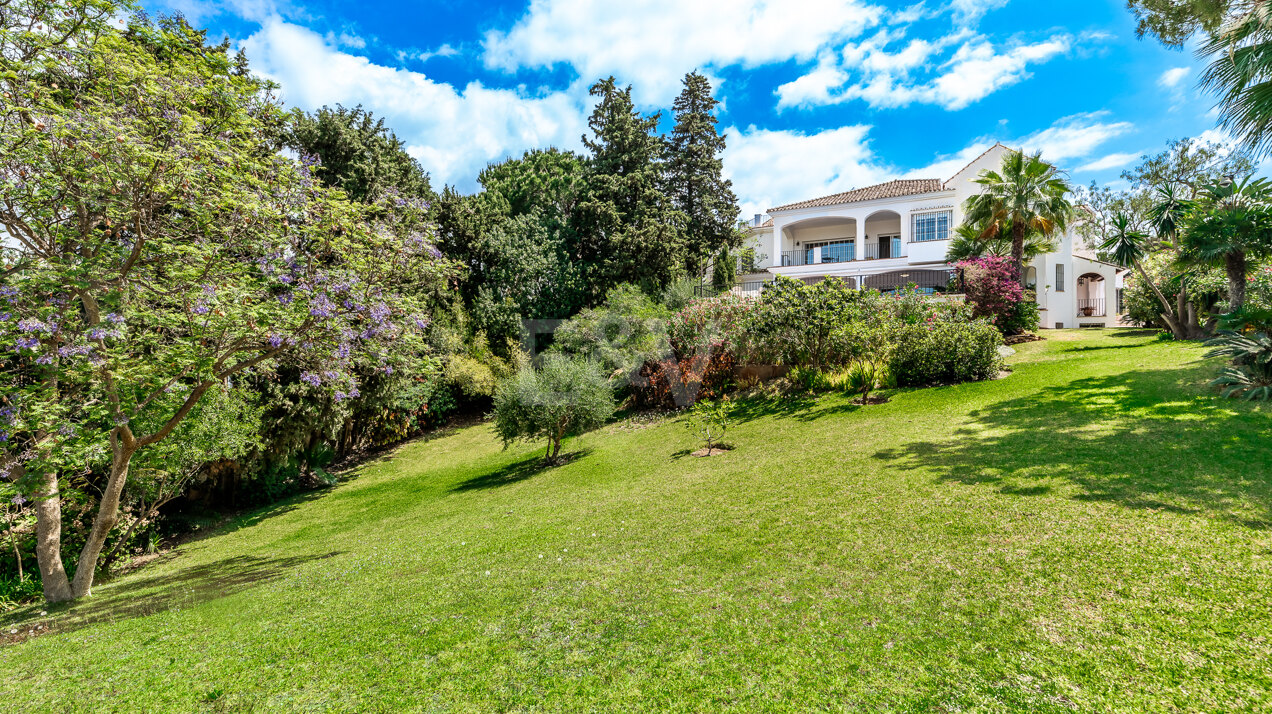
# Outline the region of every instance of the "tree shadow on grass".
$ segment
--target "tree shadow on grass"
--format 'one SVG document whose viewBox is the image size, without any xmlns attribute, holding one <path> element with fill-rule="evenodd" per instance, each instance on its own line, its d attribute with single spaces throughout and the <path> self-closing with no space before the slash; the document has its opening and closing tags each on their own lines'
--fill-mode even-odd
<svg viewBox="0 0 1272 714">
<path fill-rule="evenodd" d="M 593 450 L 585 449 L 577 451 L 561 454 L 552 462 L 545 461 L 544 456 L 538 453 L 488 473 L 473 477 L 462 482 L 452 488 L 452 492 L 460 492 L 496 488 L 525 480 L 552 469 L 567 465 L 587 456 Z"/>
<path fill-rule="evenodd" d="M 808 422 L 832 415 L 850 413 L 861 409 L 862 405 L 848 401 L 827 400 L 828 394 L 798 394 L 778 397 L 755 397 L 743 399 L 734 402 L 730 415 L 733 420 L 743 423 L 766 417 L 776 417 Z"/>
<path fill-rule="evenodd" d="M 1210 376 L 1210 365 L 1172 370 L 1140 371 L 1077 380 L 970 413 L 974 424 L 952 432 L 946 440 L 915 443 L 877 452 L 873 456 L 901 468 L 923 469 L 937 474 L 940 480 L 971 484 L 992 484 L 1008 495 L 1035 496 L 1050 492 L 1052 479 L 1064 479 L 1080 489 L 1076 499 L 1108 502 L 1135 509 L 1153 509 L 1214 516 L 1254 529 L 1272 529 L 1272 414 L 1264 407 L 1224 399 L 1196 388 Z"/>
<path fill-rule="evenodd" d="M 339 550 L 323 554 L 276 558 L 242 555 L 161 574 L 129 579 L 113 584 L 97 586 L 94 596 L 84 601 L 55 606 L 40 605 L 13 611 L 0 618 L 0 645 L 24 641 L 33 630 L 37 635 L 74 631 L 97 623 L 114 622 L 147 616 L 181 607 L 189 607 L 231 595 L 279 579 L 303 564 L 340 555 Z M 40 611 L 48 611 L 48 617 L 35 617 Z M 9 631 L 16 628 L 16 634 Z"/>
</svg>

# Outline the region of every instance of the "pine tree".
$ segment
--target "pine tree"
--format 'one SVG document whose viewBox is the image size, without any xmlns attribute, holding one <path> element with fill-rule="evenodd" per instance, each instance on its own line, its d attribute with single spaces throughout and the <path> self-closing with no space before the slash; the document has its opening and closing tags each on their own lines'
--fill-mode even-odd
<svg viewBox="0 0 1272 714">
<path fill-rule="evenodd" d="M 630 86 L 620 90 L 612 76 L 593 85 L 589 92 L 600 99 L 588 122 L 594 137 L 583 136 L 583 143 L 590 151 L 585 194 L 575 214 L 577 228 L 575 257 L 584 269 L 588 304 L 597 304 L 609 289 L 621 283 L 635 283 L 652 294 L 669 284 L 683 270 L 684 252 L 682 226 L 684 221 L 662 187 L 664 143 L 656 131 L 660 115 L 642 116 L 632 103 Z"/>
<path fill-rule="evenodd" d="M 668 146 L 667 177 L 668 190 L 674 205 L 685 217 L 685 269 L 690 275 L 701 276 L 712 256 L 729 247 L 740 245 L 740 235 L 736 227 L 740 209 L 730 181 L 723 177 L 721 156 L 726 146 L 726 138 L 717 132 L 717 121 L 713 111 L 719 102 L 712 95 L 709 79 L 695 71 L 686 75 L 683 81 L 684 88 L 673 105 L 676 123 Z"/>
</svg>

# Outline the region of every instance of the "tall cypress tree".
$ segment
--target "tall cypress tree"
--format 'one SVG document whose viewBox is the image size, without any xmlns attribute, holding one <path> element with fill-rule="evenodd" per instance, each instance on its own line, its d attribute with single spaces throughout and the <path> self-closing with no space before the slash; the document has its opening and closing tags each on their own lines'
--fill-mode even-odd
<svg viewBox="0 0 1272 714">
<path fill-rule="evenodd" d="M 683 82 L 684 88 L 674 104 L 675 126 L 668 144 L 667 185 L 675 208 L 685 215 L 685 269 L 690 275 L 701 276 L 712 256 L 720 253 L 722 249 L 739 245 L 740 235 L 736 226 L 740 210 L 730 181 L 723 177 L 721 156 L 726 146 L 726 138 L 718 133 L 714 109 L 719 103 L 712 95 L 712 88 L 708 79 L 696 71 L 685 75 Z"/>
<path fill-rule="evenodd" d="M 660 115 L 642 116 L 631 100 L 631 88 L 618 89 L 613 76 L 593 84 L 589 92 L 600 99 L 588 122 L 594 136 L 582 138 L 590 153 L 585 194 L 576 211 L 576 258 L 584 267 L 588 304 L 597 304 L 609 289 L 621 283 L 635 283 L 650 293 L 662 289 L 681 272 L 684 259 L 682 227 L 684 221 L 663 189 L 663 139 L 655 133 Z"/>
</svg>

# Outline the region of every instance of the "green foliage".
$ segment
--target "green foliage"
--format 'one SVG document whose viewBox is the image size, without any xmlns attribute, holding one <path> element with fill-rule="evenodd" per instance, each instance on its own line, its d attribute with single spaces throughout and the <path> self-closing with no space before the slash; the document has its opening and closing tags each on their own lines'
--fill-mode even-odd
<svg viewBox="0 0 1272 714">
<path fill-rule="evenodd" d="M 1232 359 L 1232 365 L 1222 369 L 1218 377 L 1209 384 L 1222 388 L 1223 397 L 1241 397 L 1250 401 L 1256 400 L 1267 401 L 1272 400 L 1272 333 L 1264 331 L 1245 334 L 1234 331 L 1225 330 L 1206 344 L 1215 347 L 1207 356 L 1224 356 Z"/>
<path fill-rule="evenodd" d="M 496 431 L 506 446 L 516 441 L 545 439 L 549 442 L 545 458 L 551 461 L 559 456 L 562 440 L 602 425 L 614 414 L 615 406 L 610 386 L 596 364 L 587 360 L 556 355 L 546 355 L 540 368 L 525 367 L 514 376 L 501 384 L 495 394 L 493 416 Z"/>
<path fill-rule="evenodd" d="M 349 109 L 337 104 L 335 109 L 325 106 L 310 115 L 295 109 L 287 144 L 302 155 L 315 156 L 322 162 L 315 168 L 315 175 L 326 185 L 343 190 L 350 199 L 366 203 L 373 203 L 389 194 L 391 190 L 406 196 L 429 199 L 434 198 L 428 175 L 415 159 L 408 154 L 403 143 L 385 124 L 383 118 L 378 119 L 360 106 Z"/>
<path fill-rule="evenodd" d="M 665 150 L 662 138 L 655 133 L 660 115 L 641 116 L 631 98 L 631 88 L 619 89 L 613 77 L 594 83 L 589 92 L 599 100 L 588 122 L 593 134 L 582 139 L 592 155 L 587 163 L 585 189 L 575 212 L 576 235 L 571 256 L 584 266 L 585 300 L 588 305 L 599 303 L 612 286 L 632 282 L 654 295 L 682 273 L 687 254 L 684 232 L 685 218 L 665 191 L 663 159 Z"/>
<path fill-rule="evenodd" d="M 1272 80 L 1269 75 L 1272 68 L 1272 25 L 1269 21 L 1269 9 L 1263 1 L 1246 2 L 1215 0 L 1215 4 L 1227 5 L 1232 16 L 1218 29 L 1211 31 L 1198 50 L 1197 56 L 1211 60 L 1201 75 L 1200 87 L 1218 96 L 1218 126 L 1237 138 L 1241 146 L 1258 155 L 1265 155 L 1272 146 Z"/>
<path fill-rule="evenodd" d="M 673 104 L 675 124 L 667 143 L 665 182 L 673 205 L 684 217 L 685 272 L 692 277 L 702 277 L 711 255 L 728 256 L 727 250 L 740 244 L 743 237 L 736 228 L 740 209 L 730 181 L 724 178 L 722 155 L 726 146 L 726 138 L 718 133 L 715 110 L 719 103 L 712 95 L 712 88 L 706 76 L 694 71 L 683 78 L 683 90 Z M 722 261 L 716 260 L 712 279 L 720 270 Z M 727 260 L 732 267 L 732 257 Z"/>
<path fill-rule="evenodd" d="M 706 450 L 710 451 L 724 446 L 724 438 L 730 425 L 730 419 L 734 406 L 727 396 L 714 401 L 702 400 L 697 401 L 689 412 L 686 422 L 687 428 L 697 436 Z"/>
<path fill-rule="evenodd" d="M 877 306 L 870 303 L 869 293 L 852 289 L 842 279 L 831 277 L 811 286 L 800 281 L 778 276 L 761 294 L 750 328 L 752 339 L 783 364 L 808 366 L 815 370 L 845 364 L 849 358 L 851 338 L 847 330 L 849 324 L 865 318 Z"/>
<path fill-rule="evenodd" d="M 895 336 L 895 349 L 888 365 L 899 386 L 917 386 L 987 380 L 996 377 L 1002 369 L 1003 361 L 998 349 L 1002 344 L 1002 334 L 991 324 L 983 319 L 969 322 L 946 319 L 935 319 L 931 322 L 902 326 Z"/>
<path fill-rule="evenodd" d="M 712 263 L 711 278 L 711 287 L 718 292 L 726 292 L 735 286 L 737 275 L 737 258 L 726 246 L 719 250 Z"/>
<path fill-rule="evenodd" d="M 1041 154 L 1026 155 L 1018 151 L 1008 151 L 1003 154 L 999 171 L 985 170 L 974 180 L 981 187 L 980 192 L 968 198 L 964 204 L 965 224 L 980 228 L 983 236 L 1009 235 L 1011 243 L 1010 255 L 1018 266 L 1024 263 L 1026 237 L 1034 234 L 1048 239 L 1065 231 L 1073 213 L 1073 207 L 1067 197 L 1072 188 L 1057 167 L 1042 160 Z"/>
<path fill-rule="evenodd" d="M 484 190 L 475 196 L 462 196 L 448 187 L 436 206 L 442 250 L 468 268 L 459 283 L 459 294 L 473 314 L 476 329 L 497 340 L 518 338 L 522 319 L 564 318 L 576 311 L 584 302 L 582 264 L 573 259 L 575 210 L 584 190 L 584 165 L 582 159 L 573 153 L 553 149 L 527 152 L 523 157 L 487 167 L 478 178 Z"/>
<path fill-rule="evenodd" d="M 1137 35 L 1142 38 L 1145 34 L 1157 37 L 1165 46 L 1177 48 L 1182 47 L 1189 38 L 1199 31 L 1212 33 L 1217 31 L 1231 9 L 1241 7 L 1240 0 L 1127 0 L 1127 5 L 1133 12 L 1137 21 Z"/>
<path fill-rule="evenodd" d="M 558 327 L 554 334 L 553 350 L 593 361 L 621 384 L 625 384 L 646 362 L 660 360 L 670 354 L 666 329 L 669 310 L 651 299 L 634 285 L 621 285 L 609 291 L 602 307 L 585 309 Z"/>
</svg>

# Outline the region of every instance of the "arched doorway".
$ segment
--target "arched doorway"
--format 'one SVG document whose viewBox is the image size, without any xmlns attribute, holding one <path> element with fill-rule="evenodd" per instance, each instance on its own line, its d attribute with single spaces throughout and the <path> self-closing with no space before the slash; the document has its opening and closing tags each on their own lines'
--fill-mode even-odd
<svg viewBox="0 0 1272 714">
<path fill-rule="evenodd" d="M 1077 317 L 1106 317 L 1105 278 L 1097 273 L 1087 273 L 1079 276 L 1076 285 Z"/>
</svg>

